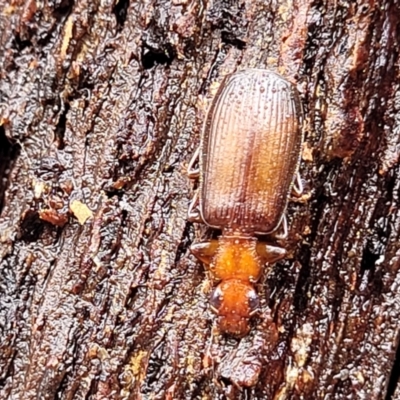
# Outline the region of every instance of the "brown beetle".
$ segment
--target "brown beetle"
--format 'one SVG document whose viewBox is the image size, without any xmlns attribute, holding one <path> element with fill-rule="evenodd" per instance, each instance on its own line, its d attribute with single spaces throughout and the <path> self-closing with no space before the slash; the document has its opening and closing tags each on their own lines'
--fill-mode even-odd
<svg viewBox="0 0 400 400">
<path fill-rule="evenodd" d="M 220 282 L 211 296 L 211 305 L 219 317 L 219 326 L 222 331 L 239 337 L 249 333 L 249 318 L 258 310 L 259 299 L 253 285 L 260 278 L 263 265 L 273 263 L 285 256 L 287 252 L 283 248 L 258 241 L 256 235 L 271 233 L 281 226 L 286 233 L 286 220 L 284 214 L 289 194 L 297 177 L 298 187 L 294 189 L 301 193 L 301 182 L 297 175 L 302 139 L 301 121 L 302 109 L 297 91 L 290 83 L 274 72 L 258 69 L 248 69 L 227 76 L 223 81 L 207 115 L 199 150 L 194 155 L 188 168 L 189 178 L 200 178 L 200 186 L 189 208 L 189 220 L 200 221 L 214 228 L 221 229 L 223 233 L 218 239 L 192 245 L 191 250 L 196 257 L 208 265 L 215 279 Z M 194 168 L 198 162 L 199 168 Z"/>
</svg>

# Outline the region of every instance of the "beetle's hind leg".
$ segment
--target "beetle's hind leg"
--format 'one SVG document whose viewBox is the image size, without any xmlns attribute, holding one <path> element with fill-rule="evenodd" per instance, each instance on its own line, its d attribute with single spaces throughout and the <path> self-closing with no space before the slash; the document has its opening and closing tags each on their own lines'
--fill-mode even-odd
<svg viewBox="0 0 400 400">
<path fill-rule="evenodd" d="M 299 172 L 297 172 L 293 183 L 292 190 L 293 195 L 297 197 L 301 197 L 303 193 L 304 189 L 304 188 L 301 177 Z"/>
<path fill-rule="evenodd" d="M 203 218 L 202 220 L 201 214 L 199 208 L 199 193 L 200 192 L 196 191 L 190 204 L 188 210 L 188 217 L 187 217 L 190 222 L 204 223 Z"/>
<path fill-rule="evenodd" d="M 192 200 L 189 206 L 188 213 L 188 221 L 193 222 L 204 223 L 200 213 L 199 206 L 199 194 L 198 189 L 194 195 Z M 200 147 L 198 147 L 191 159 L 188 165 L 187 173 L 190 179 L 195 179 L 199 177 L 200 173 L 199 163 Z"/>
<path fill-rule="evenodd" d="M 198 147 L 194 154 L 189 162 L 187 172 L 189 178 L 191 179 L 195 179 L 199 177 L 200 173 L 199 163 L 200 147 Z"/>
<path fill-rule="evenodd" d="M 288 236 L 288 232 L 287 221 L 285 213 L 283 213 L 280 221 L 278 225 L 277 224 L 277 228 L 273 233 L 274 238 L 278 240 L 282 240 L 287 238 Z"/>
</svg>

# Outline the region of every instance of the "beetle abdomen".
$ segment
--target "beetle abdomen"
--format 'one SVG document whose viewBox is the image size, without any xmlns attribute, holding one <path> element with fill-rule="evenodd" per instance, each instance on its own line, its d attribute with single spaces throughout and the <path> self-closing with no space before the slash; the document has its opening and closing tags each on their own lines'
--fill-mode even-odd
<svg viewBox="0 0 400 400">
<path fill-rule="evenodd" d="M 208 114 L 203 134 L 202 143 L 200 187 L 200 210 L 205 223 L 217 228 L 228 228 L 250 233 L 266 233 L 272 231 L 277 225 L 286 207 L 288 195 L 298 166 L 302 139 L 300 122 L 301 118 L 301 105 L 297 92 L 292 85 L 277 74 L 266 70 L 250 69 L 227 76 L 222 83 Z"/>
</svg>

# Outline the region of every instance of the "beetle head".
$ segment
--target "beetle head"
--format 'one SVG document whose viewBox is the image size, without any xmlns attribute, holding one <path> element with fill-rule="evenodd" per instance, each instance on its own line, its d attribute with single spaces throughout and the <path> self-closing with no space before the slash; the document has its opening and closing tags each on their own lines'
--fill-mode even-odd
<svg viewBox="0 0 400 400">
<path fill-rule="evenodd" d="M 239 337 L 245 336 L 250 331 L 249 320 L 258 310 L 259 304 L 259 297 L 250 283 L 234 279 L 221 282 L 212 293 L 210 302 L 213 309 L 219 317 L 219 328 L 224 333 Z"/>
</svg>

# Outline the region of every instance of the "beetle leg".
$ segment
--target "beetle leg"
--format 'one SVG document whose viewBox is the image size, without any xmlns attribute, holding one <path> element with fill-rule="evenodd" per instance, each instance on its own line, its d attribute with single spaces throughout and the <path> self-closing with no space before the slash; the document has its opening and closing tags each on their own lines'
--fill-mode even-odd
<svg viewBox="0 0 400 400">
<path fill-rule="evenodd" d="M 200 170 L 198 165 L 199 161 L 200 148 L 199 146 L 193 155 L 188 165 L 187 174 L 188 172 L 188 177 L 192 179 L 198 178 L 200 174 Z M 197 164 L 197 167 L 194 166 Z"/>
<path fill-rule="evenodd" d="M 287 215 L 283 214 L 277 228 L 274 233 L 274 237 L 279 240 L 282 240 L 287 238 L 288 234 L 287 221 L 286 216 Z"/>
<path fill-rule="evenodd" d="M 297 171 L 296 176 L 292 187 L 292 191 L 293 193 L 296 197 L 300 197 L 303 193 L 304 188 L 303 185 L 299 171 L 298 173 Z"/>
<path fill-rule="evenodd" d="M 204 222 L 200 214 L 198 206 L 199 204 L 199 195 L 197 190 L 189 206 L 188 213 L 188 220 L 191 222 L 203 223 Z"/>
<path fill-rule="evenodd" d="M 285 249 L 281 247 L 275 246 L 270 245 L 262 242 L 258 242 L 256 246 L 256 248 L 258 255 L 262 258 L 265 263 L 269 263 L 272 264 L 285 257 L 287 253 Z"/>
<path fill-rule="evenodd" d="M 212 262 L 212 260 L 215 255 L 218 248 L 218 240 L 214 239 L 207 242 L 196 243 L 194 244 L 190 247 L 190 251 L 202 262 L 208 265 Z"/>
</svg>

